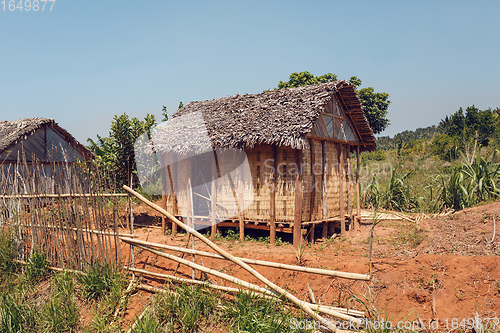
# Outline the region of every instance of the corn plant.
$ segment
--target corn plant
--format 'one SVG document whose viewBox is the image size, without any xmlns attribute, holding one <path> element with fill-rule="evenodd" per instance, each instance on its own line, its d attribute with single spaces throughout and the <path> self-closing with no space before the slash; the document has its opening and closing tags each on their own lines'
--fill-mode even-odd
<svg viewBox="0 0 500 333">
<path fill-rule="evenodd" d="M 379 183 L 378 179 L 374 176 L 373 181 L 368 187 L 369 199 L 373 208 L 386 209 L 398 211 L 416 211 L 419 207 L 419 203 L 416 197 L 412 193 L 413 191 L 408 181 L 413 172 L 409 172 L 400 176 L 396 173 L 397 169 L 391 168 L 389 181 L 386 187 L 382 187 Z"/>
</svg>

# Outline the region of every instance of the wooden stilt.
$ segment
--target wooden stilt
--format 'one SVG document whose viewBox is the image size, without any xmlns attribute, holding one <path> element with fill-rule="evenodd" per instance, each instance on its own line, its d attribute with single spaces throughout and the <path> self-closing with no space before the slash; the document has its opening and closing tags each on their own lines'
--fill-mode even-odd
<svg viewBox="0 0 500 333">
<path fill-rule="evenodd" d="M 338 178 L 339 182 L 339 197 L 340 207 L 339 211 L 340 217 L 341 235 L 345 235 L 346 228 L 345 217 L 345 203 L 344 182 L 345 178 L 344 163 L 344 145 L 340 144 L 340 149 L 338 169 L 339 174 Z"/>
<path fill-rule="evenodd" d="M 361 211 L 360 204 L 361 200 L 360 195 L 361 197 L 360 188 L 360 149 L 358 144 L 356 154 L 357 161 L 356 174 L 356 183 L 357 203 L 357 211 L 356 213 L 357 227 L 359 231 L 361 227 Z"/>
<path fill-rule="evenodd" d="M 321 185 L 322 193 L 322 212 L 323 220 L 327 220 L 327 202 L 326 179 L 327 168 L 326 161 L 326 144 L 327 144 L 326 140 L 322 140 L 322 168 L 321 181 L 322 187 Z M 328 236 L 328 222 L 323 222 L 322 234 L 322 238 L 327 238 Z"/>
<path fill-rule="evenodd" d="M 302 201 L 303 197 L 302 192 L 302 157 L 302 150 L 296 150 L 296 160 L 297 168 L 295 178 L 295 205 L 294 216 L 293 239 L 293 244 L 295 248 L 301 247 L 302 233 L 301 235 L 302 219 Z"/>
<path fill-rule="evenodd" d="M 166 171 L 166 165 L 161 165 L 165 163 L 162 163 L 163 161 L 160 162 L 161 172 L 162 192 L 162 201 L 161 206 L 163 209 L 167 209 L 167 185 L 166 183 L 168 179 L 168 175 Z M 168 219 L 164 216 L 162 216 L 162 226 L 161 224 L 162 235 L 165 235 L 166 231 L 166 219 Z"/>
<path fill-rule="evenodd" d="M 314 139 L 309 139 L 310 153 L 310 172 L 311 176 L 310 195 L 309 212 L 310 210 L 309 221 L 315 221 L 315 211 L 316 187 L 315 164 L 315 148 Z M 309 242 L 314 243 L 314 239 L 315 225 L 313 224 L 309 232 Z"/>
<path fill-rule="evenodd" d="M 217 224 L 216 220 L 217 216 L 217 207 L 216 203 L 217 201 L 217 197 L 216 180 L 211 181 L 211 238 L 214 238 L 217 232 Z"/>
<path fill-rule="evenodd" d="M 170 185 L 171 194 L 173 201 L 173 210 L 174 216 L 178 215 L 178 203 L 177 199 L 174 185 L 173 180 L 172 173 L 170 165 L 168 165 L 167 168 L 168 177 Z M 177 233 L 177 224 L 176 224 L 172 222 L 172 236 L 175 237 Z"/>
<path fill-rule="evenodd" d="M 270 244 L 275 246 L 276 236 L 276 194 L 277 162 L 277 149 L 276 145 L 272 145 L 272 153 L 273 165 L 272 170 L 270 176 L 270 181 L 271 185 L 270 190 Z"/>
</svg>

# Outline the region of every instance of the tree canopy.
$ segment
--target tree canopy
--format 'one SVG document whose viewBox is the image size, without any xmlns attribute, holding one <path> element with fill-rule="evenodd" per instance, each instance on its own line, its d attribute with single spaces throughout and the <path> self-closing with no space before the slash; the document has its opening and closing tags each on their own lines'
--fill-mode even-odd
<svg viewBox="0 0 500 333">
<path fill-rule="evenodd" d="M 130 179 L 133 178 L 133 185 L 138 185 L 138 178 L 136 170 L 136 166 L 134 148 L 134 143 L 142 134 L 147 133 L 149 134 L 156 122 L 154 115 L 147 114 L 143 121 L 135 117 L 131 119 L 125 112 L 122 116 L 115 115 L 111 123 L 111 127 L 108 138 L 97 135 L 97 142 L 89 138 L 90 148 L 97 156 L 96 161 L 102 167 L 111 174 L 115 175 L 117 185 L 120 186 L 126 184 L 130 185 Z"/>
<path fill-rule="evenodd" d="M 473 157 L 478 145 L 483 146 L 488 146 L 490 142 L 498 137 L 497 133 L 499 128 L 498 115 L 498 110 L 481 110 L 474 106 L 467 107 L 465 111 L 461 108 L 450 116 L 447 116 L 439 122 L 438 128 L 442 133 L 433 140 L 433 151 L 447 161 L 458 157 L 458 151 L 464 151 L 468 157 Z"/>
<path fill-rule="evenodd" d="M 387 117 L 388 109 L 390 102 L 388 93 L 376 93 L 373 87 L 363 88 L 358 90 L 362 83 L 360 79 L 353 75 L 349 80 L 355 87 L 358 93 L 368 122 L 374 133 L 374 134 L 378 134 L 385 130 L 390 123 Z M 315 84 L 330 82 L 338 80 L 337 75 L 329 73 L 319 76 L 315 76 L 307 71 L 299 72 L 295 72 L 291 74 L 288 81 L 280 81 L 277 88 L 278 89 L 290 88 Z"/>
</svg>

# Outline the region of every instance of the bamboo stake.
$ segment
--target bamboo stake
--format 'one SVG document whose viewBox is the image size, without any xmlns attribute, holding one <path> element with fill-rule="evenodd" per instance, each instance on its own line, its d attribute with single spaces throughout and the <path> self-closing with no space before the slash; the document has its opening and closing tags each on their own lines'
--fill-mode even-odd
<svg viewBox="0 0 500 333">
<path fill-rule="evenodd" d="M 191 262 L 185 259 L 180 258 L 155 249 L 151 247 L 142 245 L 135 245 L 138 247 L 151 252 L 152 253 L 178 262 L 194 269 L 197 269 L 208 274 L 210 274 L 236 284 L 244 288 L 263 293 L 267 293 L 270 292 L 266 289 L 245 281 L 213 269 L 202 266 Z M 336 317 L 341 319 L 351 321 L 355 323 L 360 323 L 358 319 L 354 317 L 340 313 L 336 311 L 330 310 L 328 314 Z M 299 300 L 300 304 L 300 308 L 303 309 L 304 307 L 312 310 L 311 304 Z M 279 297 L 287 297 L 282 293 L 274 296 Z M 315 315 L 319 317 L 316 312 Z"/>
<path fill-rule="evenodd" d="M 313 318 L 325 324 L 329 324 L 325 319 L 318 315 L 309 307 L 305 305 L 303 301 L 300 300 L 296 297 L 267 279 L 247 264 L 238 259 L 229 253 L 221 249 L 215 244 L 195 230 L 185 225 L 168 212 L 145 198 L 130 188 L 124 185 L 123 188 L 130 193 L 146 204 L 160 213 L 165 215 L 171 219 L 175 223 L 187 232 L 192 234 L 197 237 L 214 250 L 220 254 L 243 268 L 260 281 L 278 293 L 283 295 L 288 299 L 299 306 L 301 309 Z"/>
<path fill-rule="evenodd" d="M 358 280 L 369 281 L 370 279 L 369 275 L 364 274 L 344 272 L 331 270 L 300 266 L 284 264 L 274 262 L 238 257 L 236 258 L 248 264 L 252 264 L 256 265 L 276 268 L 294 271 L 316 274 L 326 276 Z M 195 251 L 186 248 L 157 243 L 121 237 L 120 239 L 125 242 L 132 244 L 136 244 L 150 246 L 158 248 L 190 254 L 195 254 L 206 257 L 226 260 L 228 259 L 219 254 L 195 250 Z"/>
</svg>

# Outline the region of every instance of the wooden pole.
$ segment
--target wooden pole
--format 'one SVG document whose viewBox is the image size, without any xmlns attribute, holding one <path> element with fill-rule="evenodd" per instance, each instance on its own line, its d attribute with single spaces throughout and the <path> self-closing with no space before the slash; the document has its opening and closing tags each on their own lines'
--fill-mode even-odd
<svg viewBox="0 0 500 333">
<path fill-rule="evenodd" d="M 294 214 L 293 237 L 293 245 L 296 249 L 301 246 L 302 236 L 301 232 L 302 224 L 302 201 L 303 197 L 302 192 L 303 191 L 302 186 L 302 151 L 297 149 L 295 154 L 296 156 L 295 160 L 297 167 L 295 178 L 295 207 Z"/>
<path fill-rule="evenodd" d="M 173 211 L 174 215 L 178 215 L 178 203 L 175 190 L 175 186 L 174 186 L 172 174 L 170 165 L 167 166 L 167 171 L 169 179 L 171 191 L 171 195 L 173 200 Z M 176 224 L 172 222 L 172 236 L 175 237 L 177 233 L 177 224 Z"/>
<path fill-rule="evenodd" d="M 241 288 L 229 287 L 218 285 L 205 281 L 195 280 L 182 278 L 166 274 L 152 272 L 141 269 L 134 269 L 127 267 L 123 267 L 127 270 L 146 275 L 165 279 L 183 283 L 202 285 L 204 287 L 233 293 L 237 293 L 241 292 Z M 315 304 L 304 302 L 314 310 L 327 314 L 331 314 L 330 310 L 344 314 L 360 317 L 364 317 L 364 312 L 342 308 L 327 306 L 318 306 L 316 309 Z M 255 296 L 268 298 L 278 299 L 277 296 L 266 289 L 256 286 L 259 291 L 253 290 L 255 292 Z M 163 293 L 170 292 L 160 288 L 143 285 L 139 285 L 137 288 L 149 291 Z"/>
<path fill-rule="evenodd" d="M 361 207 L 360 200 L 361 202 L 360 183 L 360 148 L 358 144 L 356 154 L 357 163 L 356 174 L 356 183 L 357 203 L 357 218 L 356 216 L 358 230 L 360 230 L 361 226 L 361 210 L 360 205 Z"/>
<path fill-rule="evenodd" d="M 235 257 L 246 263 L 250 264 L 287 270 L 315 274 L 325 276 L 335 277 L 355 280 L 370 281 L 370 276 L 365 274 L 353 273 L 317 268 L 292 265 L 247 258 Z M 125 243 L 149 246 L 157 248 L 189 254 L 193 254 L 216 259 L 226 260 L 228 259 L 219 254 L 191 249 L 169 245 L 150 242 L 124 237 L 119 238 Z"/>
<path fill-rule="evenodd" d="M 345 235 L 346 228 L 345 217 L 345 210 L 344 187 L 344 180 L 345 176 L 344 167 L 344 145 L 341 144 L 340 146 L 339 144 L 340 150 L 338 169 L 339 192 L 339 196 L 340 210 L 339 208 L 340 217 L 341 235 Z"/>
<path fill-rule="evenodd" d="M 214 250 L 229 260 L 237 264 L 247 271 L 253 276 L 270 288 L 280 294 L 281 294 L 292 302 L 296 304 L 305 312 L 313 318 L 328 325 L 330 323 L 316 313 L 302 301 L 282 288 L 267 279 L 247 264 L 238 259 L 229 253 L 221 249 L 215 244 L 195 230 L 184 224 L 168 212 L 157 205 L 151 202 L 124 184 L 123 188 L 130 193 L 146 204 L 160 213 L 165 215 L 171 219 L 175 223 L 189 233 L 197 237 Z"/>
<path fill-rule="evenodd" d="M 310 186 L 310 200 L 309 207 L 310 205 L 309 212 L 310 212 L 309 217 L 309 221 L 315 221 L 315 209 L 316 187 L 315 164 L 315 146 L 314 139 L 309 139 L 310 153 L 310 171 L 311 175 Z M 309 234 L 309 242 L 314 243 L 314 238 L 315 226 L 314 223 L 311 227 Z"/>
<path fill-rule="evenodd" d="M 162 193 L 162 200 L 161 204 L 162 208 L 167 209 L 167 187 L 166 182 L 168 178 L 165 165 L 161 165 L 163 163 L 160 163 L 161 171 L 161 175 Z M 162 226 L 161 224 L 162 235 L 165 235 L 166 231 L 166 217 L 162 215 Z"/>
<path fill-rule="evenodd" d="M 322 187 L 321 185 L 322 193 L 322 202 L 321 200 L 322 208 L 322 212 L 323 220 L 327 220 L 327 199 L 326 178 L 327 168 L 326 161 L 327 163 L 326 156 L 326 149 L 327 144 L 326 140 L 322 140 L 322 168 L 321 181 Z M 326 222 L 323 222 L 322 234 L 322 238 L 326 239 L 328 235 L 328 222 L 324 221 Z"/>
<path fill-rule="evenodd" d="M 151 247 L 142 245 L 137 246 L 159 256 L 166 258 L 200 271 L 220 278 L 238 285 L 244 288 L 263 293 L 268 293 L 268 290 L 248 282 L 210 268 L 193 263 L 185 259 L 165 253 L 166 252 L 158 251 Z M 355 323 L 361 323 L 359 319 L 336 311 L 331 310 L 327 313 L 338 318 L 354 322 Z M 315 317 L 321 318 L 318 314 L 311 309 L 311 304 L 306 304 L 306 302 L 299 300 L 299 304 L 296 303 L 302 310 L 307 309 L 311 310 Z M 276 297 L 285 297 L 290 294 L 279 293 Z M 322 322 L 327 323 L 323 318 Z"/>
<path fill-rule="evenodd" d="M 351 147 L 348 143 L 345 148 L 346 152 L 346 163 L 344 164 L 345 170 L 344 174 L 346 175 L 346 182 L 347 202 L 347 211 L 349 226 L 349 230 L 353 230 L 353 197 L 352 176 L 351 161 L 350 159 Z"/>
<path fill-rule="evenodd" d="M 277 166 L 277 149 L 276 145 L 272 145 L 272 155 L 273 163 L 272 170 L 270 176 L 270 235 L 270 244 L 275 246 L 276 236 L 276 202 Z"/>
<path fill-rule="evenodd" d="M 212 239 L 214 238 L 217 232 L 217 224 L 216 220 L 217 216 L 217 203 L 216 205 L 217 199 L 217 192 L 216 181 L 218 181 L 214 179 L 211 183 L 211 235 L 210 235 Z"/>
<path fill-rule="evenodd" d="M 129 198 L 130 216 L 130 232 L 133 236 L 134 232 L 134 225 L 133 206 L 132 197 L 130 194 Z M 135 267 L 135 257 L 134 250 L 135 250 L 133 245 L 132 244 L 130 248 L 131 258 L 131 266 L 134 267 Z M 135 275 L 136 274 L 132 273 L 132 278 L 135 279 Z"/>
</svg>

